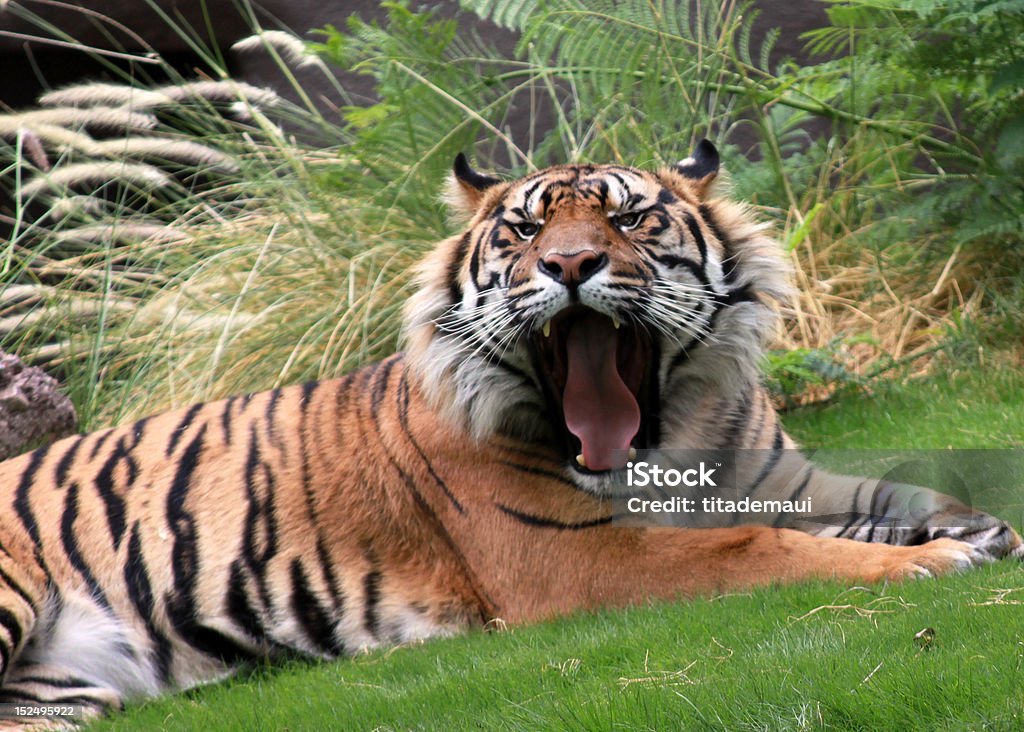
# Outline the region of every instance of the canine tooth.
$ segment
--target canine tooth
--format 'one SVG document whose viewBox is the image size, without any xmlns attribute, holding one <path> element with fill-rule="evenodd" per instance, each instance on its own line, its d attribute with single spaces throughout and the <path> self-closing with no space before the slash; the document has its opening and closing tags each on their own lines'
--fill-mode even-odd
<svg viewBox="0 0 1024 732">
<path fill-rule="evenodd" d="M 581 453 L 576 456 L 576 460 L 578 464 L 582 467 L 586 467 L 586 463 L 584 457 L 582 453 Z"/>
<path fill-rule="evenodd" d="M 544 337 L 549 337 L 551 329 L 551 321 L 549 320 L 543 324 L 542 329 L 542 333 Z"/>
<path fill-rule="evenodd" d="M 636 448 L 632 446 L 630 446 L 628 450 L 628 456 L 630 460 L 634 460 L 636 458 L 637 454 Z"/>
<path fill-rule="evenodd" d="M 613 324 L 615 329 L 619 329 L 621 326 L 621 324 L 619 320 L 615 318 L 613 318 Z"/>
</svg>

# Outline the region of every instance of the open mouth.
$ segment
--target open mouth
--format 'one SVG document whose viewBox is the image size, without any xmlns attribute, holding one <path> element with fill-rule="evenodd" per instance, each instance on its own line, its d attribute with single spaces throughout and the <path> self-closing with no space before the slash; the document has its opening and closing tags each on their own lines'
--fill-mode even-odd
<svg viewBox="0 0 1024 732">
<path fill-rule="evenodd" d="M 650 407 L 656 404 L 655 345 L 645 331 L 616 321 L 590 308 L 575 306 L 561 311 L 532 337 L 534 366 L 543 383 L 550 419 L 563 440 L 565 452 L 574 467 L 583 472 L 602 472 L 624 467 L 636 449 L 645 449 L 656 442 L 657 418 Z"/>
</svg>

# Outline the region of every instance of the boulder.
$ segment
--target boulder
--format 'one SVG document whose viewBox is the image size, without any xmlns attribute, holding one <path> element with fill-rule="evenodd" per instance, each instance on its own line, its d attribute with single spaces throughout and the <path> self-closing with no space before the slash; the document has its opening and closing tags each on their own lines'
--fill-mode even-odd
<svg viewBox="0 0 1024 732">
<path fill-rule="evenodd" d="M 15 456 L 33 447 L 55 440 L 73 433 L 76 427 L 77 417 L 71 401 L 60 391 L 58 382 L 39 368 L 27 366 L 15 356 L 0 352 L 0 460 Z"/>
</svg>

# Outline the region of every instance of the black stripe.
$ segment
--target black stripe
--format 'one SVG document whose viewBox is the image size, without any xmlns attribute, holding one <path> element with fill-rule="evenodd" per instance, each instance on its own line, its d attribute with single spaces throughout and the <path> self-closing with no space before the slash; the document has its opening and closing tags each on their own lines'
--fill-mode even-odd
<svg viewBox="0 0 1024 732">
<path fill-rule="evenodd" d="M 481 248 L 480 244 L 484 237 L 482 234 L 477 239 L 476 245 L 471 249 L 469 261 L 469 281 L 479 289 L 479 282 L 480 260 Z M 478 298 L 477 304 L 480 303 Z"/>
<path fill-rule="evenodd" d="M 427 468 L 428 473 L 454 507 L 460 514 L 464 513 L 464 508 L 454 495 L 447 484 L 435 470 L 431 461 L 413 435 L 408 421 L 409 385 L 403 372 L 396 393 L 399 422 L 402 430 Z M 405 482 L 412 490 L 419 504 L 433 516 L 433 510 L 414 486 L 412 479 L 404 473 L 389 453 L 389 458 Z"/>
<path fill-rule="evenodd" d="M 130 426 L 129 430 L 134 439 L 131 446 L 134 450 L 141 443 L 146 429 L 152 418 L 150 417 L 146 417 L 139 420 Z"/>
<path fill-rule="evenodd" d="M 657 262 L 667 267 L 673 268 L 677 268 L 681 267 L 689 271 L 701 284 L 704 288 L 710 288 L 710 281 L 702 268 L 701 264 L 687 258 L 672 254 L 657 254 L 652 252 L 648 254 Z"/>
<path fill-rule="evenodd" d="M 480 586 L 473 571 L 458 545 L 452 538 L 447 528 L 419 490 L 414 480 L 404 471 L 396 458 L 389 450 L 386 444 L 377 437 L 375 442 L 383 451 L 390 465 L 394 468 L 403 484 L 412 496 L 416 504 L 423 512 L 436 531 L 469 578 L 474 592 L 480 604 L 482 622 L 486 622 L 492 616 L 487 613 L 496 613 L 501 609 Z M 363 441 L 372 439 L 366 430 L 360 427 L 359 439 Z M 439 484 L 447 494 L 447 487 L 438 476 Z M 461 508 L 456 501 L 456 507 Z"/>
<path fill-rule="evenodd" d="M 707 245 L 702 232 L 696 219 L 690 212 L 685 212 L 684 218 L 691 235 L 694 239 L 701 257 L 701 266 L 705 273 L 705 278 L 707 277 L 706 272 L 708 257 Z"/>
<path fill-rule="evenodd" d="M 600 209 L 606 209 L 608 204 L 609 194 L 609 186 L 606 180 L 602 179 L 598 179 L 594 185 L 588 186 L 588 193 L 594 196 L 594 189 L 596 186 L 596 194 Z"/>
<path fill-rule="evenodd" d="M 545 181 L 543 176 L 541 176 L 527 188 L 523 191 L 523 198 L 524 204 L 528 202 L 534 193 Z"/>
<path fill-rule="evenodd" d="M 23 636 L 24 631 L 15 614 L 6 608 L 0 607 L 0 626 L 6 630 L 11 640 L 11 644 L 9 648 L 5 647 L 4 644 L 0 644 L 0 652 L 3 656 L 2 660 L 3 664 L 0 670 L 1 675 L 9 669 L 7 663 L 11 654 L 17 649 Z"/>
<path fill-rule="evenodd" d="M 729 420 L 727 426 L 720 443 L 720 449 L 739 449 L 740 445 L 734 444 L 743 428 L 748 424 L 753 405 L 753 400 L 749 393 L 742 396 L 737 407 L 734 411 Z"/>
<path fill-rule="evenodd" d="M 859 498 L 863 488 L 871 479 L 867 479 L 860 482 L 854 491 L 849 513 L 849 518 L 839 533 L 840 537 L 844 535 L 862 516 L 858 508 Z"/>
<path fill-rule="evenodd" d="M 870 510 L 872 515 L 871 522 L 871 526 L 866 540 L 867 544 L 872 542 L 876 531 L 879 525 L 886 521 L 886 513 L 892 501 L 896 494 L 895 490 L 890 491 L 880 510 L 876 513 L 874 507 L 875 499 L 879 492 L 876 488 L 876 492 L 872 499 L 872 506 Z"/>
<path fill-rule="evenodd" d="M 327 582 L 329 591 L 330 591 L 334 610 L 337 617 L 341 617 L 345 602 L 345 594 L 338 579 L 326 545 L 326 539 L 320 534 L 317 539 L 317 556 L 321 571 Z"/>
<path fill-rule="evenodd" d="M 888 508 L 896 493 L 896 489 L 894 488 L 892 483 L 885 481 L 879 481 L 869 503 L 869 512 L 873 515 L 884 514 Z M 880 511 L 876 508 L 878 500 L 884 493 L 885 501 Z"/>
<path fill-rule="evenodd" d="M 232 427 L 233 421 L 232 409 L 239 397 L 235 396 L 228 399 L 222 404 L 221 419 L 221 424 L 224 437 L 224 441 L 226 445 L 230 446 L 232 442 Z"/>
<path fill-rule="evenodd" d="M 104 505 L 109 527 L 115 549 L 119 547 L 126 529 L 125 500 L 115 491 L 114 478 L 114 473 L 118 466 L 122 465 L 127 473 L 126 485 L 131 486 L 138 474 L 137 465 L 129 450 L 126 448 L 124 435 L 117 442 L 113 451 L 95 477 L 93 483 Z"/>
<path fill-rule="evenodd" d="M 105 700 L 98 698 L 80 694 L 65 696 L 57 696 L 53 698 L 45 698 L 17 688 L 5 688 L 0 690 L 0 702 L 10 703 L 25 702 L 53 705 L 63 704 L 68 705 L 74 704 L 105 709 L 110 705 Z M 52 720 L 54 717 L 44 717 L 43 719 Z"/>
<path fill-rule="evenodd" d="M 83 437 L 78 437 L 64 453 L 61 457 L 55 469 L 54 475 L 55 487 L 59 489 L 63 487 L 68 472 L 74 460 L 76 454 L 81 447 L 84 441 Z"/>
<path fill-rule="evenodd" d="M 311 403 L 316 392 L 320 387 L 322 382 L 318 381 L 310 381 L 301 385 L 302 399 L 300 403 L 300 408 L 304 416 Z"/>
<path fill-rule="evenodd" d="M 18 583 L 6 572 L 0 567 L 0 578 L 7 587 L 15 592 L 33 611 L 37 610 L 36 604 L 23 587 Z M 11 555 L 4 550 L 4 554 Z M 2 676 L 2 670 L 0 670 L 0 676 Z"/>
<path fill-rule="evenodd" d="M 448 287 L 452 303 L 455 304 L 462 300 L 462 290 L 459 278 L 462 263 L 468 251 L 472 231 L 467 231 L 459 241 L 454 253 L 453 259 L 449 262 L 447 275 Z"/>
<path fill-rule="evenodd" d="M 752 286 L 748 284 L 729 290 L 723 295 L 713 294 L 716 311 L 712 315 L 712 319 L 723 308 L 742 303 L 753 302 L 757 302 L 759 298 L 755 295 Z"/>
<path fill-rule="evenodd" d="M 700 336 L 694 336 L 685 344 L 679 347 L 679 351 L 675 355 L 670 362 L 667 372 L 667 377 L 671 377 L 672 373 L 678 368 L 689 362 L 692 347 L 698 344 L 700 340 Z"/>
<path fill-rule="evenodd" d="M 268 438 L 272 443 L 276 441 L 277 437 L 275 423 L 277 411 L 282 394 L 282 389 L 278 388 L 271 391 L 266 394 L 268 400 L 265 408 L 264 417 L 265 431 Z"/>
<path fill-rule="evenodd" d="M 529 474 L 540 475 L 548 479 L 556 481 L 576 490 L 587 492 L 574 482 L 558 472 L 534 466 L 525 465 L 505 460 L 498 460 L 499 463 L 515 470 Z"/>
<path fill-rule="evenodd" d="M 365 603 L 364 610 L 364 625 L 369 633 L 375 638 L 379 639 L 380 621 L 378 609 L 380 598 L 380 588 L 381 574 L 378 561 L 371 552 L 367 552 L 367 558 L 370 562 L 371 569 L 366 574 L 363 579 L 364 599 Z"/>
<path fill-rule="evenodd" d="M 190 425 L 199 411 L 204 405 L 200 403 L 194 405 L 187 410 L 178 424 L 171 432 L 171 436 L 165 451 L 167 457 L 171 456 L 184 433 Z"/>
<path fill-rule="evenodd" d="M 610 515 L 594 519 L 568 523 L 555 519 L 540 517 L 520 512 L 496 501 L 495 506 L 504 513 L 527 525 L 542 528 L 553 528 L 561 530 L 581 530 L 610 524 L 614 517 Z"/>
<path fill-rule="evenodd" d="M 34 478 L 47 454 L 49 447 L 43 447 L 31 453 L 29 462 L 22 474 L 18 487 L 15 492 L 14 507 L 22 524 L 37 550 L 41 547 L 41 542 L 38 527 L 30 504 L 29 491 L 33 484 Z"/>
<path fill-rule="evenodd" d="M 270 561 L 278 553 L 277 524 L 273 501 L 276 481 L 270 467 L 263 461 L 259 445 L 257 425 L 250 425 L 250 436 L 245 468 L 245 486 L 248 505 L 243 534 L 242 557 L 253 576 L 264 608 L 272 613 L 274 604 L 267 578 L 267 568 Z M 264 487 L 263 491 L 258 490 L 260 484 Z"/>
<path fill-rule="evenodd" d="M 781 458 L 783 452 L 784 436 L 780 422 L 776 418 L 774 436 L 771 450 L 771 454 L 755 479 L 747 488 L 745 495 L 750 496 L 757 490 L 775 467 Z M 740 515 L 737 513 L 732 516 L 731 521 L 732 525 L 737 525 Z"/>
<path fill-rule="evenodd" d="M 74 531 L 74 523 L 78 515 L 78 484 L 73 482 L 67 490 L 61 519 L 61 538 L 69 563 L 84 579 L 94 600 L 105 608 L 109 610 L 110 604 L 104 592 L 81 553 Z"/>
<path fill-rule="evenodd" d="M 806 467 L 806 474 L 803 480 L 786 500 L 793 502 L 804 492 L 814 471 L 814 467 L 809 464 Z M 776 528 L 781 527 L 788 517 L 784 512 L 780 512 L 772 524 Z"/>
<path fill-rule="evenodd" d="M 115 430 L 111 428 L 95 434 L 97 438 L 95 443 L 93 445 L 90 454 L 90 459 L 96 458 L 108 439 L 114 434 Z"/>
<path fill-rule="evenodd" d="M 487 363 L 500 367 L 527 384 L 533 387 L 534 383 L 532 378 L 528 373 L 504 360 L 491 349 L 488 349 L 486 356 Z"/>
<path fill-rule="evenodd" d="M 155 624 L 155 602 L 149 575 L 143 554 L 140 533 L 140 522 L 136 521 L 133 525 L 128 542 L 126 559 L 123 574 L 129 599 L 141 619 L 152 644 L 158 676 L 163 685 L 170 682 L 172 656 L 172 645 L 166 635 Z"/>
<path fill-rule="evenodd" d="M 292 612 L 302 627 L 307 637 L 318 647 L 328 654 L 338 656 L 344 652 L 344 647 L 339 643 L 334 631 L 334 625 L 312 590 L 308 578 L 300 560 L 296 557 L 291 564 L 291 579 L 292 585 L 291 604 Z"/>
<path fill-rule="evenodd" d="M 196 624 L 196 620 L 180 615 L 180 607 L 168 603 L 169 616 L 177 632 L 192 647 L 211 657 L 219 659 L 228 666 L 236 666 L 253 659 L 258 654 L 216 629 Z"/>
<path fill-rule="evenodd" d="M 274 511 L 273 498 L 276 482 L 269 466 L 261 460 L 256 427 L 251 426 L 248 452 L 245 469 L 245 483 L 248 508 L 245 523 L 243 541 L 243 554 L 248 565 L 256 571 L 261 580 L 265 580 L 266 565 L 278 552 L 276 515 Z M 265 488 L 261 495 L 257 488 L 261 485 Z"/>
<path fill-rule="evenodd" d="M 725 282 L 729 285 L 734 284 L 738 274 L 738 264 L 735 259 L 734 248 L 732 242 L 724 233 L 721 229 L 715 217 L 712 213 L 708 205 L 701 203 L 698 208 L 699 213 L 715 237 L 721 244 L 723 248 L 723 268 L 728 261 L 731 265 L 724 273 Z"/>
<path fill-rule="evenodd" d="M 311 430 L 308 425 L 309 413 L 308 409 L 320 384 L 314 381 L 314 385 L 305 385 L 299 430 L 300 452 L 302 456 L 302 481 L 306 506 L 311 522 L 315 528 L 316 538 L 317 558 L 321 572 L 331 596 L 331 603 L 337 617 L 340 617 L 344 606 L 344 593 L 335 572 L 326 547 L 327 540 L 319 520 L 316 493 L 311 480 L 311 470 L 309 464 L 310 451 L 307 445 L 310 433 L 316 434 L 320 431 L 316 429 Z M 394 360 L 399 360 L 400 356 L 395 356 Z M 275 509 L 271 503 L 270 510 Z"/>
<path fill-rule="evenodd" d="M 20 675 L 15 679 L 8 679 L 8 683 L 19 684 L 32 683 L 45 685 L 59 689 L 88 689 L 96 687 L 95 683 L 78 677 L 70 676 L 63 678 L 55 678 L 33 675 Z"/>
<path fill-rule="evenodd" d="M 169 620 L 180 637 L 197 650 L 231 665 L 252 657 L 253 653 L 219 631 L 198 624 L 194 593 L 200 569 L 197 532 L 194 518 L 186 509 L 189 489 L 203 449 L 207 427 L 205 423 L 183 452 L 178 463 L 166 503 L 166 515 L 174 539 L 171 562 L 174 588 L 164 599 Z"/>
<path fill-rule="evenodd" d="M 266 640 L 266 631 L 262 621 L 254 608 L 247 590 L 241 562 L 236 559 L 231 565 L 227 592 L 225 598 L 225 610 L 229 618 L 251 638 L 258 642 Z"/>
<path fill-rule="evenodd" d="M 512 251 L 506 252 L 502 251 L 512 246 L 516 242 L 503 236 L 503 228 L 500 224 L 492 223 L 492 227 L 488 238 L 490 247 L 499 251 L 499 256 L 509 255 L 514 257 L 518 252 Z M 492 287 L 496 284 L 492 278 Z"/>
<path fill-rule="evenodd" d="M 386 394 L 390 376 L 398 360 L 397 356 L 393 356 L 377 365 L 383 368 L 375 369 L 373 376 L 371 396 L 371 416 L 375 421 L 379 419 L 379 412 L 380 406 Z"/>
<path fill-rule="evenodd" d="M 867 537 L 864 541 L 868 544 L 873 542 L 875 532 L 879 525 L 883 520 L 885 516 L 877 516 L 873 515 L 869 517 L 870 527 Z"/>
</svg>

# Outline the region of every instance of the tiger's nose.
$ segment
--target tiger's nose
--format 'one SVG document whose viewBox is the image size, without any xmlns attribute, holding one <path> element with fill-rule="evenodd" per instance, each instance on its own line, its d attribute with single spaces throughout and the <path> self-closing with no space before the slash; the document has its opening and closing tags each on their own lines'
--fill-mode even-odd
<svg viewBox="0 0 1024 732">
<path fill-rule="evenodd" d="M 578 287 L 597 273 L 607 265 L 608 259 L 607 254 L 595 252 L 591 248 L 572 253 L 550 252 L 544 255 L 538 262 L 538 268 L 546 275 L 570 288 Z"/>
</svg>

